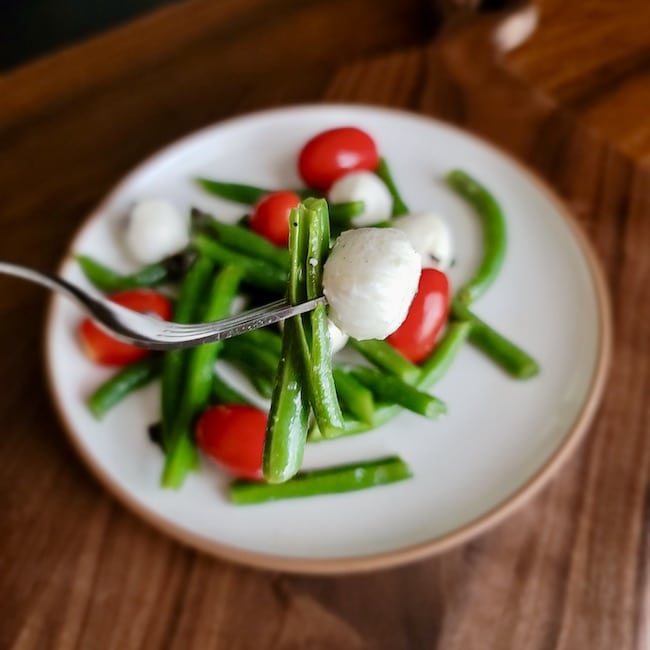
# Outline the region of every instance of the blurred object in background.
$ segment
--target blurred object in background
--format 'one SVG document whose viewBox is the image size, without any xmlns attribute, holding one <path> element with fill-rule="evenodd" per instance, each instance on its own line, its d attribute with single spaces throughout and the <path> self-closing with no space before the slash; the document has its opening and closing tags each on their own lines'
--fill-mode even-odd
<svg viewBox="0 0 650 650">
<path fill-rule="evenodd" d="M 21 63 L 70 43 L 77 42 L 160 6 L 172 3 L 176 0 L 0 0 L 0 72 L 9 69 Z"/>
</svg>

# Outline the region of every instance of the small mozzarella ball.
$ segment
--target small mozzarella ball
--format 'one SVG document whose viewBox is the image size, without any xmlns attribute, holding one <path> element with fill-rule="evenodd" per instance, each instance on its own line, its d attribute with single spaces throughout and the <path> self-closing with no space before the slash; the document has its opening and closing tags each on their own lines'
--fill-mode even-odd
<svg viewBox="0 0 650 650">
<path fill-rule="evenodd" d="M 350 336 L 359 339 L 384 339 L 398 328 L 404 320 L 417 290 L 421 269 L 420 255 L 414 250 L 404 233 L 392 228 L 361 228 L 344 232 L 337 238 L 324 266 L 323 281 L 323 291 L 329 303 L 329 316 L 338 327 Z"/>
<path fill-rule="evenodd" d="M 393 226 L 405 233 L 414 248 L 422 257 L 422 267 L 427 268 L 437 268 L 445 272 L 450 266 L 453 258 L 453 247 L 451 233 L 447 224 L 442 218 L 433 213 L 424 213 L 406 215 L 393 219 Z"/>
<path fill-rule="evenodd" d="M 327 319 L 327 325 L 331 348 L 331 354 L 333 355 L 343 349 L 347 343 L 349 338 L 331 319 Z"/>
<path fill-rule="evenodd" d="M 189 244 L 189 218 L 178 211 L 174 205 L 164 199 L 148 199 L 136 203 L 131 212 L 126 225 L 125 242 L 129 252 L 136 261 L 145 264 L 155 263 L 184 249 Z"/>
<path fill-rule="evenodd" d="M 392 214 L 393 201 L 392 196 L 383 181 L 374 174 L 366 171 L 360 171 L 347 174 L 333 183 L 328 193 L 328 200 L 332 203 L 344 203 L 356 201 L 361 201 L 365 204 L 363 212 L 352 219 L 352 225 L 359 227 L 375 224 L 390 218 Z"/>
</svg>

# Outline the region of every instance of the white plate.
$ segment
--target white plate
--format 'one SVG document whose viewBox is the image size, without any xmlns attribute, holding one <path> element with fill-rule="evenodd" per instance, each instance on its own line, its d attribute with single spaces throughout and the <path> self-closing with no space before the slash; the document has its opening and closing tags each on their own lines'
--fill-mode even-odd
<svg viewBox="0 0 650 650">
<path fill-rule="evenodd" d="M 87 394 L 111 373 L 86 360 L 74 337 L 81 313 L 65 299 L 54 297 L 47 326 L 47 363 L 51 387 L 60 415 L 77 450 L 106 486 L 133 510 L 172 536 L 220 556 L 263 567 L 319 573 L 369 569 L 409 561 L 457 544 L 501 519 L 542 484 L 576 444 L 592 415 L 602 387 L 609 347 L 609 312 L 601 276 L 584 240 L 578 235 L 560 202 L 524 169 L 484 142 L 444 124 L 408 113 L 369 107 L 319 105 L 269 111 L 237 118 L 200 131 L 150 158 L 127 177 L 94 212 L 72 244 L 71 251 L 84 252 L 120 269 L 132 269 L 117 240 L 118 223 L 133 200 L 164 195 L 183 207 L 196 206 L 230 220 L 242 215 L 242 208 L 208 196 L 193 185 L 191 177 L 201 175 L 280 188 L 299 184 L 294 162 L 301 145 L 316 132 L 338 125 L 357 125 L 372 134 L 393 169 L 398 187 L 413 210 L 433 209 L 446 217 L 456 241 L 457 262 L 449 275 L 455 288 L 470 276 L 481 254 L 479 221 L 470 208 L 440 181 L 449 169 L 460 167 L 481 180 L 500 199 L 507 217 L 509 240 L 507 258 L 497 282 L 476 306 L 477 313 L 529 351 L 541 362 L 541 375 L 528 381 L 514 381 L 469 344 L 434 391 L 448 404 L 449 415 L 434 423 L 407 413 L 373 433 L 307 446 L 305 467 L 325 466 L 396 453 L 411 465 L 415 479 L 367 491 L 244 507 L 230 505 L 224 495 L 225 476 L 208 464 L 176 493 L 158 488 L 163 457 L 147 438 L 146 426 L 158 418 L 157 384 L 130 398 L 98 423 L 83 405 Z M 83 277 L 69 258 L 60 269 L 65 277 L 83 284 Z"/>
</svg>

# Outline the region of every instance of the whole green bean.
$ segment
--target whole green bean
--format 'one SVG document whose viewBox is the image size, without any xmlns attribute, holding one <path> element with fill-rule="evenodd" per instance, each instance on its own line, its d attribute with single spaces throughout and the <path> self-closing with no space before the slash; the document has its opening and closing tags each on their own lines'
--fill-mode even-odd
<svg viewBox="0 0 650 650">
<path fill-rule="evenodd" d="M 350 338 L 350 343 L 354 348 L 372 364 L 398 377 L 407 383 L 411 383 L 415 381 L 420 374 L 420 370 L 418 366 L 412 363 L 388 343 L 382 340 L 365 340 L 361 341 Z"/>
<path fill-rule="evenodd" d="M 278 190 L 269 189 L 251 185 L 232 182 L 224 182 L 200 177 L 195 179 L 196 183 L 204 190 L 213 195 L 226 200 L 252 206 L 263 197 Z M 314 190 L 306 189 L 290 189 L 302 199 L 314 195 Z"/>
<path fill-rule="evenodd" d="M 289 264 L 289 254 L 286 248 L 277 247 L 268 240 L 249 229 L 240 225 L 228 224 L 218 221 L 208 214 L 193 208 L 192 213 L 192 225 L 194 232 L 199 232 L 216 237 L 223 245 L 233 250 L 272 264 L 286 271 Z"/>
<path fill-rule="evenodd" d="M 447 184 L 473 206 L 481 219 L 483 234 L 483 247 L 484 251 L 482 261 L 472 277 L 458 292 L 459 299 L 468 306 L 484 294 L 496 278 L 502 266 L 505 255 L 507 240 L 506 225 L 504 216 L 499 204 L 490 192 L 477 181 L 461 170 L 453 170 L 446 177 Z"/>
<path fill-rule="evenodd" d="M 312 336 L 309 342 L 309 355 L 304 359 L 307 364 L 306 373 L 310 379 L 309 386 L 309 397 L 314 417 L 324 435 L 334 435 L 344 424 L 332 373 L 332 359 L 331 344 L 328 328 L 326 307 L 319 304 L 310 314 L 304 316 L 303 321 L 308 319 Z M 304 262 L 306 270 L 306 298 L 311 299 L 322 296 L 322 268 L 329 249 L 330 236 L 327 203 L 322 199 L 305 199 L 299 210 L 304 210 L 301 217 L 307 221 L 308 241 Z"/>
<path fill-rule="evenodd" d="M 406 383 L 395 377 L 386 375 L 374 369 L 359 366 L 349 371 L 354 378 L 370 389 L 377 401 L 397 405 L 429 418 L 434 418 L 446 412 L 446 406 L 441 400 Z"/>
<path fill-rule="evenodd" d="M 532 377 L 540 371 L 536 361 L 523 350 L 497 332 L 474 314 L 468 307 L 492 285 L 502 265 L 505 254 L 507 240 L 505 219 L 499 204 L 489 191 L 473 178 L 459 170 L 453 170 L 446 178 L 448 184 L 472 205 L 481 218 L 483 226 L 484 252 L 483 258 L 473 277 L 460 290 L 452 302 L 452 314 L 456 319 L 469 322 L 471 326 L 469 340 L 513 376 L 520 379 Z"/>
<path fill-rule="evenodd" d="M 470 342 L 480 349 L 511 375 L 519 379 L 531 378 L 539 373 L 539 365 L 530 355 L 496 331 L 467 308 L 460 298 L 456 297 L 452 302 L 452 313 L 455 318 L 468 323 L 471 327 L 469 338 Z"/>
<path fill-rule="evenodd" d="M 169 350 L 164 355 L 161 388 L 161 402 L 163 439 L 168 447 L 174 418 L 178 408 L 185 370 L 190 350 Z M 213 270 L 213 264 L 207 257 L 199 256 L 186 275 L 181 285 L 179 296 L 174 308 L 173 321 L 180 323 L 190 323 L 199 320 L 202 309 L 202 300 Z"/>
<path fill-rule="evenodd" d="M 396 456 L 391 456 L 373 460 L 302 472 L 289 481 L 276 485 L 270 485 L 255 481 L 237 480 L 230 485 L 230 499 L 235 504 L 256 504 L 281 499 L 350 492 L 392 483 L 412 477 L 411 470 L 403 460 Z"/>
<path fill-rule="evenodd" d="M 385 158 L 381 158 L 377 167 L 375 173 L 386 185 L 393 198 L 392 217 L 403 215 L 409 213 L 409 209 L 403 200 L 397 188 Z"/>
<path fill-rule="evenodd" d="M 286 290 L 287 282 L 287 271 L 267 262 L 230 249 L 204 235 L 195 234 L 192 239 L 194 245 L 202 255 L 204 255 L 220 266 L 231 265 L 236 266 L 241 269 L 244 281 L 258 287 L 282 293 Z"/>
<path fill-rule="evenodd" d="M 217 355 L 222 346 L 222 342 L 218 341 L 194 348 L 190 351 L 178 410 L 171 429 L 168 445 L 165 440 L 166 457 L 161 482 L 165 488 L 179 488 L 187 473 L 192 467 L 196 453 L 193 442 L 192 425 L 195 418 L 208 401 L 213 384 L 214 366 Z M 226 266 L 215 276 L 210 289 L 202 319 L 205 322 L 225 317 L 229 314 L 232 302 L 237 293 L 241 277 L 241 270 L 233 266 Z"/>
<path fill-rule="evenodd" d="M 115 271 L 86 255 L 77 255 L 76 259 L 86 278 L 99 290 L 108 293 L 133 289 L 154 287 L 169 281 L 169 272 L 167 266 L 161 262 L 147 266 L 132 274 L 124 275 Z"/>
<path fill-rule="evenodd" d="M 145 386 L 155 379 L 160 375 L 162 364 L 162 356 L 154 354 L 133 363 L 123 368 L 94 391 L 88 399 L 88 406 L 95 417 L 101 419 L 109 411 L 131 393 Z"/>
</svg>

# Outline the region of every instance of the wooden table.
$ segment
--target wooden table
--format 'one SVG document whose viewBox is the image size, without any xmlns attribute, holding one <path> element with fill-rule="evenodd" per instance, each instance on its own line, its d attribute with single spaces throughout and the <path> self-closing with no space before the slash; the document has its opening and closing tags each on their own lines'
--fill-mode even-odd
<svg viewBox="0 0 650 650">
<path fill-rule="evenodd" d="M 249 109 L 303 101 L 357 101 L 404 107 L 452 120 L 495 141 L 538 170 L 567 199 L 603 261 L 613 299 L 616 337 L 614 361 L 605 398 L 586 442 L 546 489 L 508 521 L 455 551 L 403 568 L 350 577 L 310 578 L 268 573 L 235 566 L 180 546 L 138 520 L 103 491 L 74 455 L 57 422 L 44 386 L 40 348 L 46 296 L 32 286 L 1 280 L 0 515 L 0 648 L 377 648 L 621 650 L 650 647 L 649 511 L 650 441 L 650 143 L 650 58 L 647 0 L 630 0 L 624 10 L 604 0 L 571 3 L 543 0 L 537 32 L 518 50 L 500 55 L 486 45 L 495 14 L 473 23 L 442 28 L 443 13 L 426 2 L 247 0 L 191 0 L 158 11 L 117 30 L 39 60 L 0 77 L 0 257 L 54 270 L 71 236 L 92 206 L 123 173 L 158 147 L 201 126 Z"/>
</svg>

